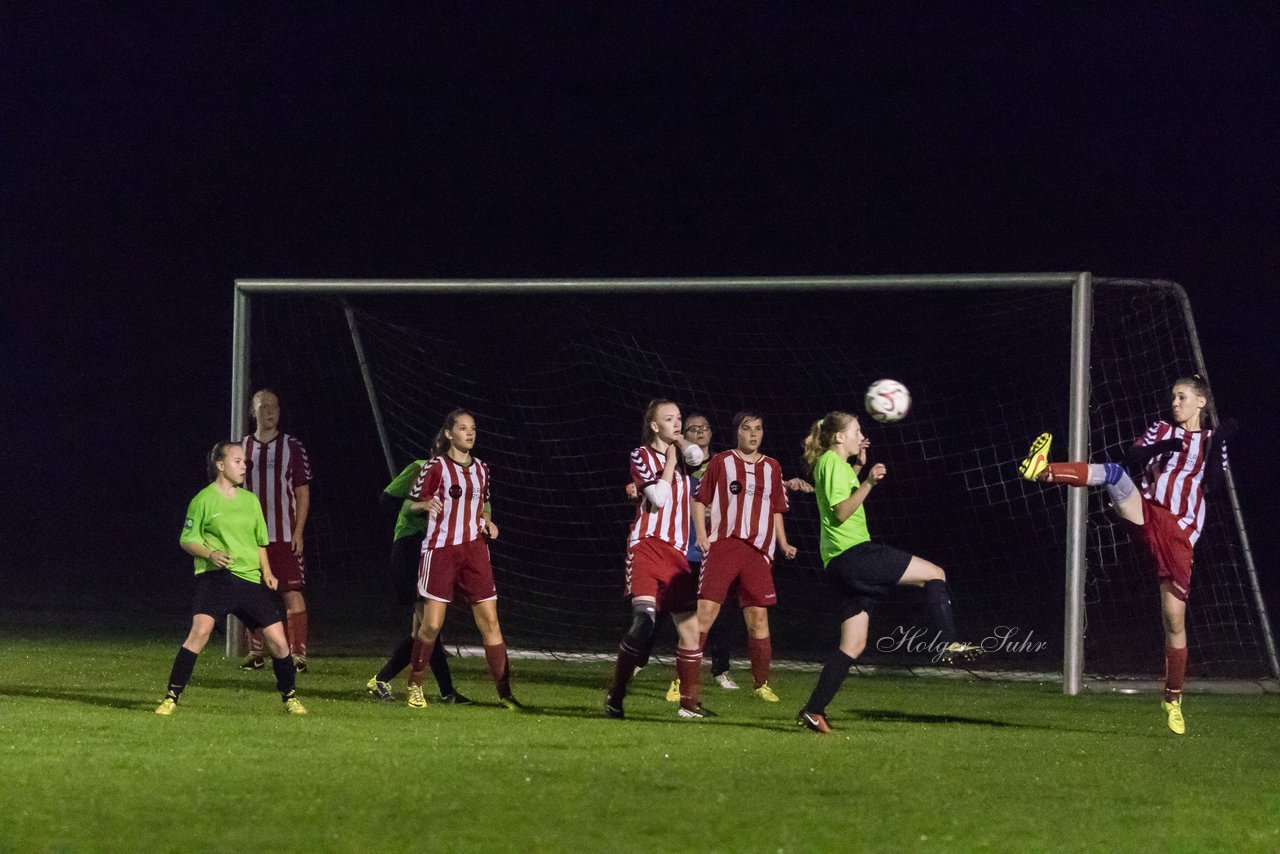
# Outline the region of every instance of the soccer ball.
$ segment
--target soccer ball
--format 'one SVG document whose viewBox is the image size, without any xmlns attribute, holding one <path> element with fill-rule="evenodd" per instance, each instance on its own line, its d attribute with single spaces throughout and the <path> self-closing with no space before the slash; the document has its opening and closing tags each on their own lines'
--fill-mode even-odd
<svg viewBox="0 0 1280 854">
<path fill-rule="evenodd" d="M 903 383 L 890 379 L 880 379 L 868 386 L 865 397 L 865 408 L 872 418 L 881 423 L 891 423 L 899 421 L 907 415 L 911 402 L 910 392 Z"/>
</svg>

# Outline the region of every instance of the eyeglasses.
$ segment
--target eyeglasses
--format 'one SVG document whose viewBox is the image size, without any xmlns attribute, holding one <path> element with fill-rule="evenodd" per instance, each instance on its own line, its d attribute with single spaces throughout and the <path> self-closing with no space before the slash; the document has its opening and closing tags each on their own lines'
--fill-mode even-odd
<svg viewBox="0 0 1280 854">
<path fill-rule="evenodd" d="M 710 431 L 709 425 L 690 425 L 684 428 L 684 432 L 697 432 Z"/>
</svg>

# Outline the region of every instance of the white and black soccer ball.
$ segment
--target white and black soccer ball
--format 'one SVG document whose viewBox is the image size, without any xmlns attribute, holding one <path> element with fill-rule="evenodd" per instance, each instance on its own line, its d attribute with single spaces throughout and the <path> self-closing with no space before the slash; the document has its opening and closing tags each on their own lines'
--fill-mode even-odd
<svg viewBox="0 0 1280 854">
<path fill-rule="evenodd" d="M 893 379 L 880 379 L 870 385 L 865 393 L 865 408 L 872 418 L 881 423 L 893 423 L 899 421 L 907 415 L 911 404 L 910 392 L 905 385 Z"/>
</svg>

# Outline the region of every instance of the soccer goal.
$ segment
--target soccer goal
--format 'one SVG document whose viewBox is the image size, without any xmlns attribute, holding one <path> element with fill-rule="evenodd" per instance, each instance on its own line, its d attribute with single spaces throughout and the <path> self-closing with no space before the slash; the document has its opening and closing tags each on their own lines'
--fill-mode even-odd
<svg viewBox="0 0 1280 854">
<path fill-rule="evenodd" d="M 895 425 L 863 419 L 873 458 L 890 472 L 867 506 L 872 537 L 927 558 L 947 569 L 961 635 L 988 644 L 983 670 L 1061 678 L 1065 693 L 1078 693 L 1085 678 L 1155 678 L 1164 669 L 1157 586 L 1124 529 L 1106 512 L 1104 492 L 1049 487 L 1020 480 L 1015 465 L 1038 432 L 1053 431 L 1056 459 L 1118 459 L 1151 420 L 1167 412 L 1169 383 L 1180 374 L 1206 372 L 1187 297 L 1174 282 L 1094 279 L 1088 272 L 1002 275 L 573 280 L 330 281 L 237 280 L 232 381 L 232 435 L 244 436 L 249 393 L 270 386 L 282 397 L 283 429 L 305 441 L 315 470 L 307 542 L 309 596 L 357 632 L 360 625 L 407 628 L 408 614 L 393 601 L 386 570 L 392 522 L 377 498 L 393 473 L 426 454 L 446 412 L 462 406 L 477 416 L 477 455 L 492 468 L 493 516 L 501 531 L 492 549 L 504 633 L 511 647 L 554 653 L 611 653 L 622 632 L 625 537 L 633 509 L 625 494 L 628 452 L 637 444 L 646 401 L 664 395 L 711 420 L 714 451 L 733 446 L 729 418 L 737 409 L 753 408 L 765 418 L 764 451 L 782 461 L 785 476 L 803 476 L 801 442 L 813 421 L 834 408 L 859 413 L 866 385 L 883 376 L 903 381 L 914 395 L 911 416 Z M 1188 620 L 1192 678 L 1271 679 L 1280 673 L 1234 484 L 1213 497 L 1200 543 Z M 811 495 L 793 494 L 786 528 L 800 556 L 774 565 L 779 601 L 770 618 L 777 657 L 819 661 L 837 632 L 833 603 L 819 580 L 816 510 Z M 923 669 L 932 659 L 915 645 L 928 637 L 920 594 L 904 589 L 872 621 L 867 663 Z M 475 640 L 470 617 L 458 612 L 445 627 L 451 644 Z M 729 633 L 742 635 L 741 618 L 726 609 Z M 232 630 L 227 653 L 236 655 L 239 632 Z"/>
</svg>

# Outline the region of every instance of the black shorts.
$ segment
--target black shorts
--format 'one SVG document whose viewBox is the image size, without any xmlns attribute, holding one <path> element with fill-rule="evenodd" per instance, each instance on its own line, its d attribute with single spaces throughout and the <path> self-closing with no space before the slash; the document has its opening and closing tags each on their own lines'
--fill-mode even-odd
<svg viewBox="0 0 1280 854">
<path fill-rule="evenodd" d="M 220 621 L 229 614 L 235 615 L 252 631 L 283 621 L 284 614 L 280 598 L 263 584 L 247 581 L 226 570 L 206 572 L 196 576 L 196 585 L 192 608 L 192 615 L 204 614 Z"/>
<path fill-rule="evenodd" d="M 913 556 L 891 546 L 865 541 L 833 557 L 821 573 L 825 582 L 842 596 L 841 622 L 864 611 L 871 613 L 879 603 L 884 601 L 898 584 Z"/>
<path fill-rule="evenodd" d="M 416 603 L 418 596 L 418 573 L 423 535 L 410 535 L 396 539 L 393 543 L 390 556 L 389 575 L 395 597 L 398 603 L 408 605 Z"/>
</svg>

